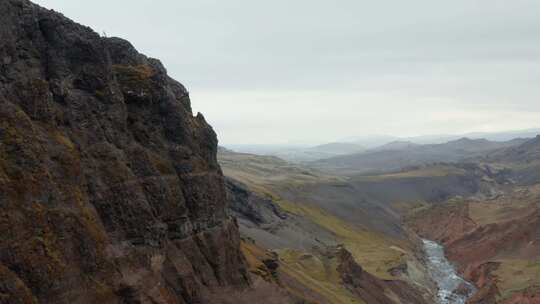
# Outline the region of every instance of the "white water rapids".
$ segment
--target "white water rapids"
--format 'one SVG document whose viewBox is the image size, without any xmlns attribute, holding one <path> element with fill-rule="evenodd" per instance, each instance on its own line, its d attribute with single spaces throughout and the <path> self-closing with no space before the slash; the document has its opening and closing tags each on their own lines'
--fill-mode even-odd
<svg viewBox="0 0 540 304">
<path fill-rule="evenodd" d="M 457 274 L 455 269 L 451 263 L 447 259 L 444 252 L 444 247 L 430 240 L 423 240 L 424 250 L 428 259 L 428 269 L 432 278 L 438 286 L 438 293 L 437 304 L 465 304 L 467 300 L 475 291 L 475 287 Z"/>
</svg>

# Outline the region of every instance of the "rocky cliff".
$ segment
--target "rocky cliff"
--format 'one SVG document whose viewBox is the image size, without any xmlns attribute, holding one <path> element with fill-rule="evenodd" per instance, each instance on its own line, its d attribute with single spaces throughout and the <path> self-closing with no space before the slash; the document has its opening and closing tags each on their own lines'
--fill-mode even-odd
<svg viewBox="0 0 540 304">
<path fill-rule="evenodd" d="M 228 217 L 225 210 L 226 195 L 221 170 L 216 160 L 217 141 L 215 133 L 200 114 L 193 116 L 188 92 L 181 84 L 170 78 L 160 61 L 141 55 L 126 41 L 116 38 L 103 38 L 88 28 L 75 23 L 59 14 L 39 7 L 25 0 L 1 0 L 0 8 L 0 303 L 195 303 L 218 302 L 211 295 L 224 289 L 239 290 L 251 284 L 240 249 L 236 222 Z"/>
</svg>

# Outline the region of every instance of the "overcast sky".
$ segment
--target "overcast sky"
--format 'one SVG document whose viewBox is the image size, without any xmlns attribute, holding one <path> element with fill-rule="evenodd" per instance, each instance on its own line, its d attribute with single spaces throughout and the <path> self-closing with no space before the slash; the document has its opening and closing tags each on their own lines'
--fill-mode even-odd
<svg viewBox="0 0 540 304">
<path fill-rule="evenodd" d="M 190 91 L 193 110 L 202 112 L 218 134 L 221 144 L 253 143 L 324 142 L 352 136 L 371 134 L 388 134 L 402 136 L 479 131 L 494 131 L 540 127 L 540 0 L 454 0 L 450 1 L 418 0 L 403 1 L 329 0 L 276 0 L 272 1 L 242 0 L 128 0 L 38 0 L 37 4 L 60 11 L 71 18 L 109 36 L 117 36 L 130 40 L 140 52 L 162 60 L 172 77 L 183 83 Z"/>
</svg>

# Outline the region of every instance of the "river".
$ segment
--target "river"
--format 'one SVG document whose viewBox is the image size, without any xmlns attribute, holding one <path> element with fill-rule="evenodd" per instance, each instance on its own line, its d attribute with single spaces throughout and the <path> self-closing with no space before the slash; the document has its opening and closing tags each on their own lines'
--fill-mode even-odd
<svg viewBox="0 0 540 304">
<path fill-rule="evenodd" d="M 467 300 L 475 291 L 475 287 L 458 275 L 454 267 L 447 259 L 444 252 L 444 247 L 430 240 L 423 240 L 424 250 L 428 259 L 428 269 L 432 278 L 438 286 L 438 295 L 437 304 L 465 304 Z"/>
</svg>

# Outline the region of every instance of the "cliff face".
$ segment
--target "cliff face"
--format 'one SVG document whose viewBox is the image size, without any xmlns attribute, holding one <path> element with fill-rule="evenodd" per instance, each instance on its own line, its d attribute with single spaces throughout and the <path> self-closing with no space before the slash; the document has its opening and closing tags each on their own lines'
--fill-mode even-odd
<svg viewBox="0 0 540 304">
<path fill-rule="evenodd" d="M 268 227 L 280 221 L 288 218 L 288 214 L 270 199 L 263 197 L 249 190 L 246 185 L 231 178 L 225 177 L 225 183 L 228 199 L 228 206 L 230 213 L 237 218 L 240 226 L 253 227 Z"/>
<path fill-rule="evenodd" d="M 169 77 L 160 62 L 140 54 L 126 41 L 116 38 L 103 38 L 88 28 L 77 24 L 57 13 L 43 9 L 24 0 L 1 0 L 0 8 L 0 303 L 180 303 L 207 302 L 206 295 L 224 288 L 241 288 L 250 284 L 240 249 L 236 223 L 225 213 L 226 196 L 221 170 L 216 160 L 217 140 L 214 132 L 201 115 L 192 116 L 188 93 L 183 86 Z"/>
</svg>

